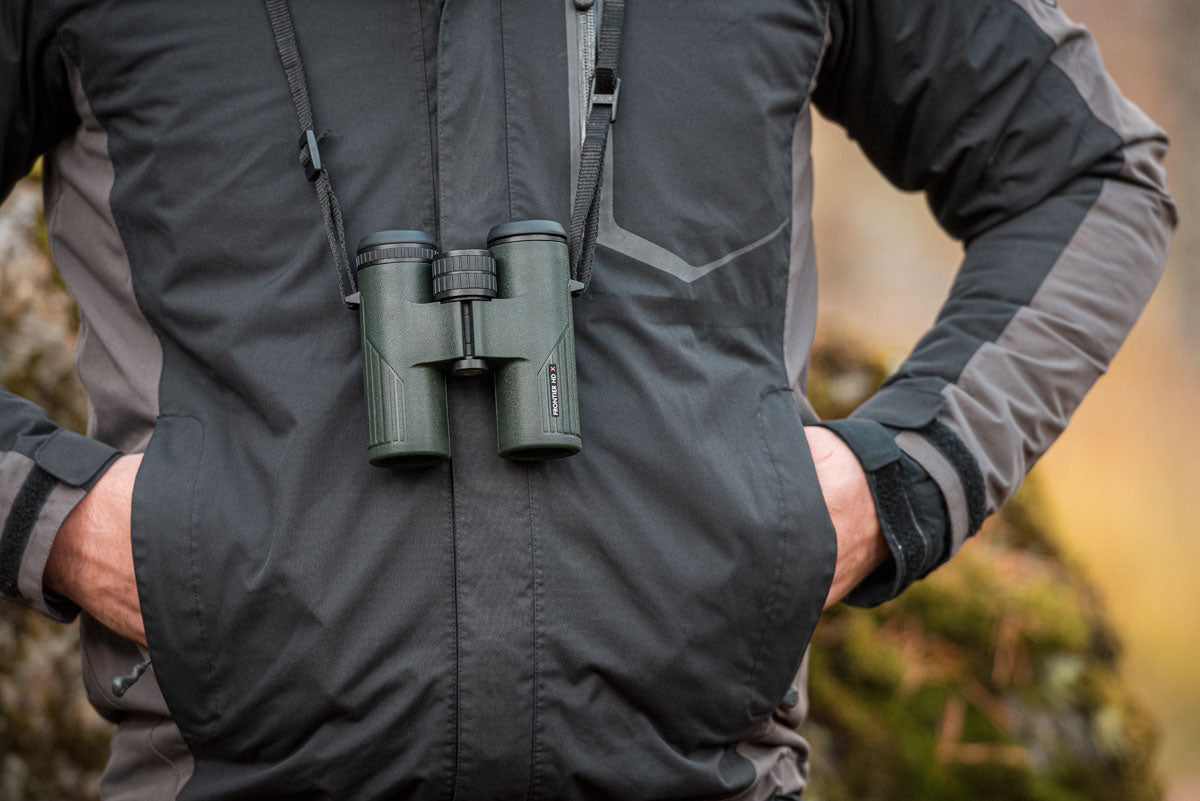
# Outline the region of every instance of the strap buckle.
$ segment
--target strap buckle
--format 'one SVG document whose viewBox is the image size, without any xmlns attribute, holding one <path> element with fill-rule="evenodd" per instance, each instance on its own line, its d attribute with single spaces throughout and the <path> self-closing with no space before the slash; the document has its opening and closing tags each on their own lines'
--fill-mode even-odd
<svg viewBox="0 0 1200 801">
<path fill-rule="evenodd" d="M 298 143 L 300 151 L 299 160 L 301 165 L 304 169 L 308 180 L 312 183 L 316 181 L 323 169 L 318 144 L 323 135 L 319 136 L 311 129 L 307 129 L 301 136 Z"/>
<path fill-rule="evenodd" d="M 589 108 L 589 117 L 592 109 L 598 106 L 607 106 L 609 110 L 609 122 L 612 123 L 616 121 L 621 80 L 611 68 L 597 67 L 593 76 L 591 90 L 591 100 Z"/>
</svg>

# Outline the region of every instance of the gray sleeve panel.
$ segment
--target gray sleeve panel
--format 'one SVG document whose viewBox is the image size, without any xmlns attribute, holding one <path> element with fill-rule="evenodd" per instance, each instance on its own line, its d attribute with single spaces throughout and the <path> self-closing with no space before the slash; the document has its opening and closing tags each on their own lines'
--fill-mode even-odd
<svg viewBox="0 0 1200 801">
<path fill-rule="evenodd" d="M 1119 89 L 1105 70 L 1095 41 L 1083 26 L 1072 21 L 1055 5 L 1039 0 L 1008 0 L 1023 9 L 1035 23 L 1056 45 L 1050 57 L 1051 63 L 1067 76 L 1096 119 L 1120 135 L 1124 144 L 1151 143 L 1149 150 L 1133 154 L 1126 152 L 1120 178 L 1155 192 L 1162 191 L 1165 186 L 1165 172 L 1162 158 L 1165 152 L 1166 139 L 1162 131 L 1136 106 L 1125 99 Z"/>
<path fill-rule="evenodd" d="M 0 452 L 0 566 L 0 595 L 20 601 L 58 620 L 71 620 L 78 611 L 77 606 L 43 589 L 42 580 L 46 561 L 60 526 L 72 509 L 119 455 L 118 451 L 104 444 L 63 429 L 58 429 L 42 438 L 32 457 L 18 451 Z M 18 438 L 23 444 L 36 440 L 26 435 Z"/>
<path fill-rule="evenodd" d="M 914 430 L 936 421 L 939 439 L 927 441 L 959 472 L 958 492 L 930 450 L 907 436 L 905 449 L 944 486 L 957 547 L 986 511 L 991 512 L 1014 491 L 1027 470 L 1063 428 L 1080 399 L 1110 361 L 1158 281 L 1176 212 L 1163 184 L 1164 133 L 1122 97 L 1104 71 L 1092 39 L 1057 8 L 1038 0 L 966 0 L 956 3 L 834 0 L 834 44 L 815 97 L 821 108 L 848 128 L 875 164 L 898 186 L 924 190 L 942 226 L 967 242 L 965 260 L 936 323 L 897 372 L 855 415 Z M 959 442 L 977 463 L 963 473 Z M 967 498 L 968 527 L 964 535 L 958 499 Z"/>
<path fill-rule="evenodd" d="M 952 4 L 930 0 L 833 0 L 831 22 L 832 42 L 814 93 L 814 103 L 828 116 L 845 127 L 875 165 L 899 188 L 924 191 L 941 225 L 955 237 L 968 240 L 1057 193 L 1071 178 L 1086 174 L 1114 174 L 1122 168 L 1121 138 L 1095 115 L 1069 76 L 1054 63 L 1058 43 L 1011 0 L 961 0 Z M 1088 67 L 1103 71 L 1098 62 Z"/>
<path fill-rule="evenodd" d="M 32 609 L 59 622 L 68 622 L 74 619 L 79 611 L 79 607 L 71 601 L 44 587 L 45 567 L 60 525 L 84 496 L 85 492 L 79 488 L 60 483 L 54 487 L 41 511 L 38 522 L 34 528 L 21 563 L 19 578 L 19 587 L 21 595 Z"/>
<path fill-rule="evenodd" d="M 1168 245 L 1168 207 L 1157 197 L 1123 181 L 1109 181 L 1075 237 L 1028 306 L 1018 310 L 997 340 L 979 346 L 955 383 L 943 388 L 946 403 L 939 416 L 975 453 L 985 479 L 989 514 L 1013 493 L 1029 468 L 1062 431 L 1080 401 L 1114 356 L 1157 283 Z"/>
<path fill-rule="evenodd" d="M 967 537 L 969 516 L 967 499 L 961 477 L 944 453 L 923 437 L 911 431 L 902 431 L 896 437 L 896 444 L 925 470 L 940 489 L 947 510 L 950 535 L 950 556 L 957 552 Z"/>
</svg>

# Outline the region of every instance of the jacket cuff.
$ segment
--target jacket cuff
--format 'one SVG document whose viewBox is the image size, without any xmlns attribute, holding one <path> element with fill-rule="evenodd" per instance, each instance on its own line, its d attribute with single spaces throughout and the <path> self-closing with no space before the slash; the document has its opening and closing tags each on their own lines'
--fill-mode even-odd
<svg viewBox="0 0 1200 801">
<path fill-rule="evenodd" d="M 64 429 L 54 433 L 39 446 L 32 459 L 20 453 L 11 452 L 0 455 L 0 509 L 8 509 L 0 534 L 0 594 L 56 620 L 69 621 L 78 614 L 78 607 L 67 599 L 45 588 L 43 582 L 45 565 L 61 524 L 87 492 L 120 454 L 116 449 Z"/>
<path fill-rule="evenodd" d="M 936 483 L 943 496 L 950 530 L 950 546 L 946 558 L 954 554 L 980 527 L 987 513 L 987 495 L 983 477 L 976 458 L 960 437 L 938 418 L 945 404 L 944 381 L 936 378 L 922 377 L 887 384 L 853 412 L 850 419 L 876 421 L 896 435 L 896 441 L 903 452 L 921 466 Z"/>
<path fill-rule="evenodd" d="M 865 419 L 846 419 L 820 423 L 840 437 L 861 462 L 875 504 L 883 535 L 893 559 L 882 565 L 849 593 L 845 602 L 857 606 L 874 606 L 895 597 L 914 581 L 922 577 L 948 557 L 950 550 L 946 509 L 939 485 L 921 463 L 902 450 L 893 431 L 880 423 Z"/>
</svg>

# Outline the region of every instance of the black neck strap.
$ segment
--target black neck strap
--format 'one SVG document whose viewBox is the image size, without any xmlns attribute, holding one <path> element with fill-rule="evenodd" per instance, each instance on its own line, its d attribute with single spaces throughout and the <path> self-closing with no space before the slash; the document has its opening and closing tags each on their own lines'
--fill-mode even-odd
<svg viewBox="0 0 1200 801">
<path fill-rule="evenodd" d="M 571 220 L 570 242 L 572 279 L 581 286 L 575 294 L 585 290 L 591 279 L 604 161 L 610 127 L 615 120 L 620 86 L 617 68 L 624 17 L 624 0 L 605 0 L 596 50 L 596 63 L 592 78 L 584 140 L 581 147 L 580 166 Z M 319 143 L 325 136 L 315 132 L 312 110 L 302 61 L 296 40 L 293 22 L 285 0 L 264 0 L 279 56 L 285 72 L 300 127 L 299 160 L 309 181 L 314 184 L 337 274 L 340 294 L 348 308 L 355 309 L 360 305 L 356 278 L 348 256 L 341 210 L 333 190 L 327 169 L 320 156 Z"/>
<path fill-rule="evenodd" d="M 340 295 L 349 309 L 357 309 L 358 295 L 356 277 L 348 256 L 341 210 L 333 190 L 327 170 L 320 157 L 319 142 L 324 136 L 315 133 L 312 111 L 302 62 L 296 41 L 292 19 L 285 0 L 265 0 L 266 6 L 279 56 L 285 71 L 301 131 L 299 142 L 299 160 L 309 181 L 314 184 L 337 274 Z"/>
<path fill-rule="evenodd" d="M 625 13 L 624 0 L 605 0 L 603 7 L 583 143 L 581 148 L 578 180 L 572 212 L 570 233 L 572 278 L 582 286 L 575 294 L 582 293 L 590 283 L 597 234 L 604 161 L 610 128 L 616 117 L 620 86 L 617 68 Z"/>
</svg>

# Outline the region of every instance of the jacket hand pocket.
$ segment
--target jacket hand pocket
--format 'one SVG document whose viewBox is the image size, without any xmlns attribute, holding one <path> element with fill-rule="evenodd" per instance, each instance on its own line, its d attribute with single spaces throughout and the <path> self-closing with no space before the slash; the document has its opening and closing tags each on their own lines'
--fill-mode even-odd
<svg viewBox="0 0 1200 801">
<path fill-rule="evenodd" d="M 774 581 L 760 583 L 755 605 L 762 611 L 752 680 L 747 685 L 747 709 L 752 718 L 766 715 L 780 703 L 795 677 L 822 610 L 833 579 L 837 558 L 836 532 L 821 490 L 803 426 L 790 388 L 771 390 L 763 394 L 758 413 L 760 443 L 770 468 L 763 473 L 773 486 L 763 488 L 763 495 L 775 497 L 779 512 Z"/>
<path fill-rule="evenodd" d="M 131 525 L 134 564 L 143 619 L 152 663 L 168 707 L 183 732 L 196 736 L 214 724 L 219 715 L 211 644 L 206 635 L 202 587 L 205 583 L 199 558 L 197 516 L 201 506 L 198 490 L 200 468 L 205 456 L 205 429 L 197 418 L 179 415 L 160 415 L 134 485 Z"/>
</svg>

